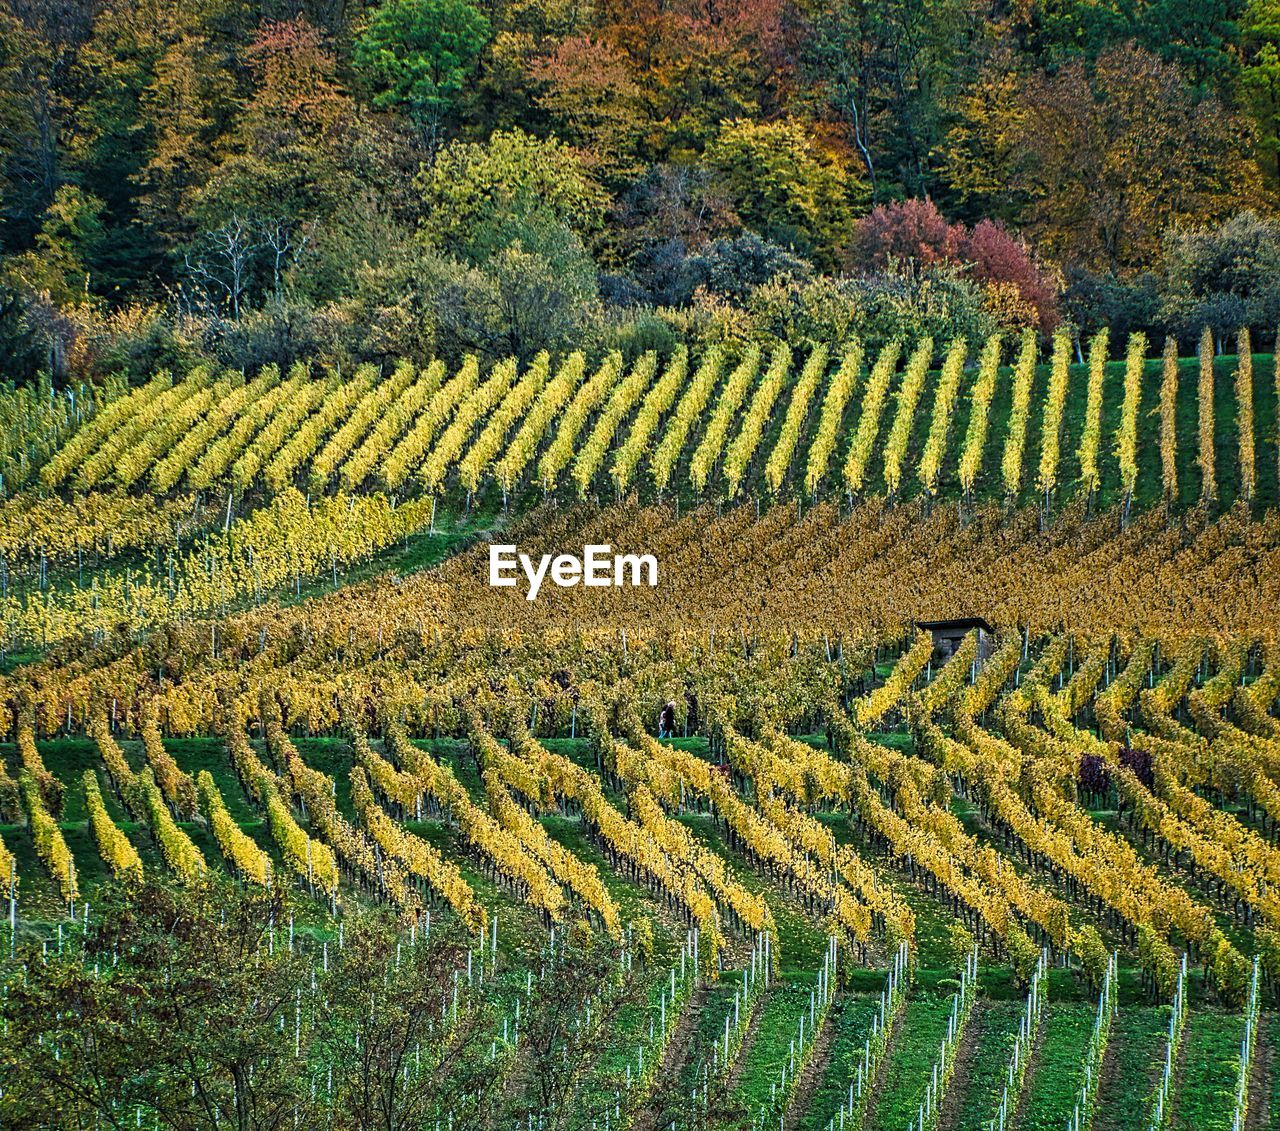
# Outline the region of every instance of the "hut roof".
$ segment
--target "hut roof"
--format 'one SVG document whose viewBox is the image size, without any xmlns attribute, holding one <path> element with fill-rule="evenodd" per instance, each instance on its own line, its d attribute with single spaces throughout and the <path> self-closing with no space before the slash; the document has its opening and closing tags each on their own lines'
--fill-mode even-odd
<svg viewBox="0 0 1280 1131">
<path fill-rule="evenodd" d="M 976 628 L 981 629 L 989 634 L 995 634 L 996 630 L 988 621 L 980 617 L 962 617 L 959 618 L 929 621 L 916 621 L 915 626 L 919 630 L 935 633 L 960 632 L 967 632 Z"/>
</svg>

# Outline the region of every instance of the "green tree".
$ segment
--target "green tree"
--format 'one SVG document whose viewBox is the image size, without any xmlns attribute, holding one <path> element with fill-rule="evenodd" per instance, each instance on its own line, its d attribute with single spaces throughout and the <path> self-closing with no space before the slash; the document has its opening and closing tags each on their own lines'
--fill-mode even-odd
<svg viewBox="0 0 1280 1131">
<path fill-rule="evenodd" d="M 1243 103 L 1257 127 L 1257 149 L 1260 165 L 1267 182 L 1273 192 L 1280 188 L 1280 3 L 1275 0 L 1250 0 L 1243 21 L 1243 63 L 1240 82 Z"/>
<path fill-rule="evenodd" d="M 488 20 L 470 0 L 386 0 L 374 11 L 367 26 L 356 41 L 353 60 L 377 92 L 374 103 L 385 108 L 404 106 L 424 128 L 434 131 L 442 115 L 462 89 L 491 33 Z"/>
<path fill-rule="evenodd" d="M 720 175 L 744 223 L 770 240 L 791 247 L 811 257 L 822 266 L 833 268 L 839 260 L 839 252 L 851 235 L 855 206 L 865 203 L 869 195 L 864 184 L 851 178 L 842 163 L 821 150 L 799 122 L 756 123 L 744 120 L 726 123 L 707 151 L 707 161 Z"/>
<path fill-rule="evenodd" d="M 414 945 L 406 945 L 404 927 L 388 915 L 365 913 L 351 917 L 341 955 L 335 955 L 323 984 L 327 1007 L 318 1041 L 326 1061 L 342 1068 L 334 1073 L 336 1126 L 381 1131 L 430 1127 L 450 1113 L 458 1126 L 481 1126 L 500 1067 L 488 1058 L 488 1043 L 501 1026 L 489 1001 L 463 986 L 456 1016 L 449 990 L 456 971 L 465 970 L 467 941 L 457 923 L 436 927 L 427 942 L 419 932 Z"/>
<path fill-rule="evenodd" d="M 1161 315 L 1166 325 L 1184 339 L 1192 339 L 1207 325 L 1220 341 L 1244 325 L 1259 335 L 1272 334 L 1280 314 L 1280 222 L 1245 211 L 1214 227 L 1178 229 L 1167 234 L 1164 243 Z"/>
<path fill-rule="evenodd" d="M 30 291 L 46 293 L 58 305 L 72 305 L 87 301 L 92 297 L 94 268 L 104 250 L 105 233 L 102 217 L 105 202 L 75 186 L 63 185 L 56 192 L 35 239 L 36 248 L 14 259 L 12 271 Z"/>
<path fill-rule="evenodd" d="M 456 970 L 466 970 L 468 941 L 458 926 L 437 926 L 428 940 L 381 911 L 353 908 L 344 921 L 344 944 L 330 937 L 326 957 L 311 932 L 293 932 L 287 897 L 213 879 L 181 891 L 153 881 L 134 887 L 104 886 L 94 898 L 94 921 L 83 940 L 69 929 L 63 951 L 42 956 L 39 946 L 0 966 L 4 992 L 0 997 L 0 1125 L 7 1127 L 133 1127 L 140 1111 L 160 1126 L 195 1131 L 331 1126 L 340 1131 L 380 1131 L 429 1126 L 454 1111 L 458 1126 L 480 1126 L 497 1070 L 489 1055 L 495 1013 L 484 995 L 462 986 L 456 1017 L 450 990 Z"/>
<path fill-rule="evenodd" d="M 1049 61 L 1080 57 L 1090 65 L 1106 52 L 1131 40 L 1163 59 L 1176 64 L 1194 87 L 1223 96 L 1229 95 L 1237 76 L 1239 63 L 1240 21 L 1246 0 L 1153 0 L 1139 5 L 1122 0 L 1061 0 L 1040 6 L 1033 18 L 1015 28 L 1033 52 Z"/>
<path fill-rule="evenodd" d="M 563 225 L 581 239 L 588 239 L 603 226 L 607 197 L 572 149 L 555 139 L 539 140 L 519 130 L 495 133 L 486 143 L 451 142 L 419 179 L 425 212 L 424 235 L 431 244 L 460 254 L 476 263 L 525 235 L 529 225 L 544 229 L 548 223 Z"/>
<path fill-rule="evenodd" d="M 427 277 L 419 280 L 433 312 L 441 351 L 453 356 L 476 351 L 495 359 L 513 355 L 525 363 L 542 350 L 559 351 L 582 345 L 581 339 L 591 331 L 600 314 L 596 268 L 577 236 L 561 224 L 546 220 L 524 224 L 520 232 L 508 228 L 509 242 L 478 262 L 466 263 L 454 259 L 429 257 Z"/>
<path fill-rule="evenodd" d="M 604 1125 L 607 1110 L 612 1115 L 615 1091 L 622 1094 L 624 1124 L 639 1113 L 627 1110 L 626 1104 L 641 1102 L 642 1088 L 627 1094 L 624 1090 L 628 1062 L 632 1073 L 637 1071 L 634 1034 L 628 1034 L 622 1019 L 641 1010 L 645 1002 L 644 963 L 638 958 L 630 970 L 619 962 L 617 953 L 609 943 L 571 935 L 552 969 L 537 981 L 521 1038 L 523 1054 L 512 1073 L 512 1098 L 503 1125 L 524 1126 L 531 1117 L 549 1131 L 583 1131 Z"/>
<path fill-rule="evenodd" d="M 65 69 L 58 49 L 6 8 L 0 12 L 0 195 L 5 243 L 12 248 L 28 245 L 65 174 L 65 154 L 60 143 L 68 106 L 56 77 Z"/>
<path fill-rule="evenodd" d="M 306 1125 L 313 1125 L 307 1062 L 281 1034 L 285 1022 L 292 1025 L 296 992 L 309 982 L 311 960 L 268 941 L 269 924 L 283 909 L 270 895 L 243 895 L 225 884 L 178 892 L 151 885 L 131 891 L 108 885 L 94 902 L 98 917 L 86 940 L 83 957 L 72 950 L 41 963 L 38 949 L 24 977 L 10 976 L 1 1008 L 6 1022 L 0 1035 L 0 1072 L 6 1081 L 0 1114 L 4 1126 L 49 1126 L 52 1112 L 57 1126 L 120 1126 L 139 1107 L 155 1110 L 164 1126 L 193 1128 L 292 1126 L 295 1105 Z"/>
<path fill-rule="evenodd" d="M 132 0 L 103 7 L 95 16 L 90 36 L 79 50 L 70 71 L 74 84 L 65 142 L 70 178 L 104 202 L 103 223 L 111 235 L 112 253 L 100 270 L 99 290 L 151 288 L 151 281 L 164 264 L 164 235 L 140 209 L 139 182 L 154 151 L 156 125 L 148 94 L 170 52 L 185 40 L 202 36 L 208 13 L 202 4 L 174 5 L 163 0 Z M 195 51 L 187 51 L 191 79 L 198 84 L 201 70 Z M 217 67 L 223 72 L 222 83 L 230 85 L 224 50 Z M 211 96 L 203 112 L 217 115 L 216 103 Z M 198 161 L 199 146 L 192 137 L 192 156 Z M 231 90 L 222 105 L 229 109 Z"/>
<path fill-rule="evenodd" d="M 945 185 L 939 173 L 945 138 L 960 93 L 973 78 L 995 35 L 980 8 L 965 0 L 933 0 L 927 5 L 914 0 L 839 0 L 834 4 L 815 6 L 811 32 L 800 44 L 802 68 L 824 118 L 833 116 L 842 127 L 849 149 L 855 153 L 877 200 L 903 195 L 916 197 L 935 196 Z"/>
<path fill-rule="evenodd" d="M 1156 0 L 1142 14 L 1136 30 L 1139 41 L 1150 50 L 1179 65 L 1194 86 L 1204 92 L 1230 97 L 1239 72 L 1239 49 L 1241 34 L 1241 16 L 1245 8 L 1245 0 Z"/>
</svg>

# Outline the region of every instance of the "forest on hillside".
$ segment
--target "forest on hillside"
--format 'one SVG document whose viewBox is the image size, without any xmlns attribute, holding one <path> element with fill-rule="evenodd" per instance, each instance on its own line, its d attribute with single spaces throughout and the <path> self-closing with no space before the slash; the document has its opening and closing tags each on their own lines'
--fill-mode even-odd
<svg viewBox="0 0 1280 1131">
<path fill-rule="evenodd" d="M 640 351 L 750 341 L 982 337 L 996 330 L 1070 328 L 1079 340 L 1108 325 L 1117 351 L 1132 329 L 1193 343 L 1207 324 L 1220 342 L 1244 325 L 1265 345 L 1280 320 L 1280 5 L 1274 0 L 682 0 L 489 0 L 5 0 L 0 7 L 0 344 L 6 380 L 24 383 L 46 372 L 58 386 L 211 363 L 243 369 L 302 360 L 341 368 L 393 359 L 534 357 L 540 350 Z"/>
</svg>

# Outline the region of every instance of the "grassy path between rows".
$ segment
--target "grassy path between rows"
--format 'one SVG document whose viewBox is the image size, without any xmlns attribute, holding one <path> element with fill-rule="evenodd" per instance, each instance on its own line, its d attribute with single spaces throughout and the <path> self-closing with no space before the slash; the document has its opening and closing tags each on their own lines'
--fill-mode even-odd
<svg viewBox="0 0 1280 1131">
<path fill-rule="evenodd" d="M 1243 1032 L 1243 1019 L 1240 1013 L 1206 1009 L 1190 1014 L 1184 1036 L 1185 1056 L 1173 1088 L 1173 1111 L 1170 1127 L 1177 1131 L 1226 1131 L 1230 1128 L 1239 1068 L 1239 1050 Z"/>
<path fill-rule="evenodd" d="M 1144 1131 L 1149 1125 L 1152 1098 L 1162 1071 L 1168 1036 L 1169 1006 L 1126 1008 L 1122 1006 L 1113 1020 L 1098 1096 L 1098 1106 L 1094 1124 L 1095 1131 Z"/>
<path fill-rule="evenodd" d="M 1042 1018 L 1038 1045 L 1030 1065 L 1015 1126 L 1022 1131 L 1060 1131 L 1073 1111 L 1084 1073 L 1084 1053 L 1088 1046 L 1096 1014 L 1096 1006 L 1079 1003 L 1050 1003 L 1046 1007 Z"/>
<path fill-rule="evenodd" d="M 952 1083 L 942 1106 L 939 1121 L 940 1131 L 967 1131 L 983 1127 L 993 1116 L 1000 1101 L 1008 1061 L 1017 1033 L 1024 1006 L 1018 1001 L 990 1001 L 979 998 L 959 1055 Z"/>
<path fill-rule="evenodd" d="M 873 1131 L 900 1131 L 916 1116 L 932 1066 L 938 1055 L 950 1015 L 952 988 L 945 983 L 928 990 L 917 990 L 906 1006 L 883 1067 L 881 1078 L 876 1083 L 873 1107 L 868 1113 L 867 1127 Z"/>
</svg>

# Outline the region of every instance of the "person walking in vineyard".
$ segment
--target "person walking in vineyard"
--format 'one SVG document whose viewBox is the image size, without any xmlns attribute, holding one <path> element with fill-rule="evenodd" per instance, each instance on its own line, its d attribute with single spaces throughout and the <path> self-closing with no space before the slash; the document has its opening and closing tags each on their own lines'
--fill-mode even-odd
<svg viewBox="0 0 1280 1131">
<path fill-rule="evenodd" d="M 660 712 L 658 722 L 658 738 L 661 739 L 674 737 L 675 718 L 675 703 L 667 700 Z"/>
</svg>

